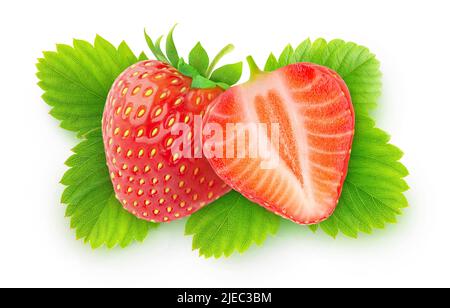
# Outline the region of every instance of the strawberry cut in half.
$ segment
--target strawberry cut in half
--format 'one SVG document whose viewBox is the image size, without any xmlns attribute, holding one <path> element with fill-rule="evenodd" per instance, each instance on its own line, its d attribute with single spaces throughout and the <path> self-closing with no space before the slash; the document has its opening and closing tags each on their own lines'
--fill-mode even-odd
<svg viewBox="0 0 450 308">
<path fill-rule="evenodd" d="M 185 63 L 183 59 L 179 58 L 173 43 L 171 30 L 168 40 L 167 56 L 162 53 L 158 40 L 155 45 L 146 33 L 148 44 L 158 60 L 142 61 L 126 69 L 115 81 L 108 96 L 103 117 L 103 136 L 107 163 L 116 196 L 126 210 L 141 219 L 153 222 L 167 222 L 184 217 L 193 213 L 227 193 L 231 190 L 215 173 L 205 158 L 185 157 L 174 149 L 178 135 L 173 135 L 172 128 L 182 123 L 193 129 L 195 116 L 204 114 L 207 107 L 215 98 L 223 92 L 224 83 L 210 81 L 204 69 L 209 61 L 199 44 L 195 47 L 197 51 L 190 58 L 192 65 Z M 194 141 L 190 132 L 188 143 L 192 145 Z M 195 54 L 199 54 L 203 58 L 195 59 Z M 183 75 L 178 68 L 187 72 Z"/>
<path fill-rule="evenodd" d="M 304 225 L 316 224 L 327 219 L 335 211 L 347 173 L 354 133 L 355 120 L 354 111 L 349 91 L 345 83 L 337 73 L 327 68 L 308 63 L 293 64 L 271 73 L 260 72 L 253 59 L 248 57 L 253 76 L 248 83 L 230 89 L 216 99 L 211 106 L 204 121 L 205 128 L 209 124 L 220 125 L 226 134 L 225 142 L 215 142 L 212 134 L 204 136 L 205 150 L 214 148 L 214 153 L 228 153 L 221 156 L 209 154 L 209 161 L 216 172 L 226 183 L 252 201 L 283 217 Z M 231 123 L 248 125 L 254 123 L 264 124 L 265 130 L 256 130 L 257 138 L 250 138 L 250 130 L 235 130 L 231 134 L 227 128 Z M 239 138 L 245 141 L 246 148 L 239 150 Z M 259 147 L 262 143 L 268 147 Z"/>
</svg>

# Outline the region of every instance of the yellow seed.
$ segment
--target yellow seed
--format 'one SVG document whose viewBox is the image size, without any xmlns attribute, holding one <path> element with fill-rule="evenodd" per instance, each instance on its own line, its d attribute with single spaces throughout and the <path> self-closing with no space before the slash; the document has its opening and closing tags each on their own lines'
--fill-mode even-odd
<svg viewBox="0 0 450 308">
<path fill-rule="evenodd" d="M 112 171 L 110 175 L 111 179 L 114 179 L 115 177 L 115 175 Z"/>
<path fill-rule="evenodd" d="M 125 205 L 128 203 L 127 200 L 123 199 L 125 200 L 122 200 L 122 203 Z"/>
<path fill-rule="evenodd" d="M 180 207 L 183 208 L 186 206 L 186 202 L 182 201 L 181 203 L 180 201 Z"/>
<path fill-rule="evenodd" d="M 174 84 L 178 84 L 179 83 L 179 79 L 176 78 L 172 80 L 171 83 Z"/>
<path fill-rule="evenodd" d="M 188 207 L 187 210 L 188 211 L 192 211 L 192 207 Z"/>
<path fill-rule="evenodd" d="M 167 140 L 166 145 L 168 147 L 170 147 L 173 143 L 174 139 L 171 137 Z"/>
<path fill-rule="evenodd" d="M 134 166 L 133 171 L 133 172 L 137 173 L 139 170 L 140 169 L 136 166 Z"/>
<path fill-rule="evenodd" d="M 179 187 L 182 188 L 185 186 L 185 182 L 184 181 L 180 181 L 179 183 Z"/>
<path fill-rule="evenodd" d="M 158 80 L 163 78 L 163 76 L 164 75 L 160 74 L 154 77 L 156 78 L 154 79 Z"/>
<path fill-rule="evenodd" d="M 190 121 L 190 117 L 188 116 L 186 116 L 184 120 L 184 121 L 186 124 Z"/>
<path fill-rule="evenodd" d="M 131 157 L 133 153 L 132 149 L 131 151 L 130 149 L 127 153 L 127 157 Z"/>
<path fill-rule="evenodd" d="M 172 160 L 174 161 L 172 162 L 176 162 L 179 158 L 181 156 L 177 153 L 176 152 L 173 156 Z"/>
<path fill-rule="evenodd" d="M 162 111 L 162 108 L 158 108 L 155 112 L 155 117 L 159 117 L 157 116 L 161 115 Z"/>
<path fill-rule="evenodd" d="M 160 95 L 160 99 L 164 99 L 169 96 L 168 95 L 168 94 L 169 93 L 165 92 Z"/>
<path fill-rule="evenodd" d="M 146 206 L 150 205 L 151 202 L 149 200 L 145 200 L 145 204 Z"/>
<path fill-rule="evenodd" d="M 193 201 L 197 201 L 198 197 L 197 193 L 196 195 L 195 193 L 193 196 Z"/>
<path fill-rule="evenodd" d="M 152 212 L 156 215 L 158 215 L 160 211 L 157 209 L 156 209 Z"/>
<path fill-rule="evenodd" d="M 138 154 L 138 157 L 141 158 L 144 154 L 144 150 L 142 149 L 141 149 Z"/>
<path fill-rule="evenodd" d="M 140 119 L 143 115 L 144 117 L 145 112 L 146 112 L 145 108 L 141 108 L 138 113 L 137 115 Z"/>
<path fill-rule="evenodd" d="M 126 88 L 124 88 L 122 92 L 122 96 L 125 96 L 127 94 L 128 90 L 127 86 Z"/>
<path fill-rule="evenodd" d="M 121 113 L 122 109 L 122 108 L 120 105 L 116 110 L 116 115 L 119 115 Z"/>
<path fill-rule="evenodd" d="M 200 105 L 202 101 L 202 98 L 201 97 L 197 97 L 196 102 L 197 105 Z"/>
<path fill-rule="evenodd" d="M 165 188 L 164 192 L 166 193 L 164 194 L 168 194 L 170 192 L 170 188 Z"/>
<path fill-rule="evenodd" d="M 198 175 L 199 171 L 200 171 L 199 168 L 195 168 L 194 173 L 195 176 Z"/>
<path fill-rule="evenodd" d="M 142 196 L 144 193 L 144 192 L 141 188 L 138 192 L 138 196 Z"/>
<path fill-rule="evenodd" d="M 210 102 L 213 98 L 213 96 L 210 92 L 207 97 L 209 101 L 210 99 Z"/>
<path fill-rule="evenodd" d="M 209 192 L 208 195 L 208 199 L 211 199 L 213 197 L 214 193 L 213 192 Z"/>
<path fill-rule="evenodd" d="M 112 145 L 113 141 L 113 139 L 111 137 L 109 140 L 109 145 Z"/>
<path fill-rule="evenodd" d="M 145 93 L 144 95 L 147 97 L 151 96 L 153 93 L 153 89 L 148 89 Z"/>
<path fill-rule="evenodd" d="M 128 116 L 129 116 L 132 110 L 132 107 L 127 107 L 125 111 L 125 115 Z"/>
<path fill-rule="evenodd" d="M 186 170 L 186 166 L 185 165 L 181 165 L 179 171 L 180 169 L 180 173 L 184 173 Z"/>
<path fill-rule="evenodd" d="M 168 207 L 167 210 L 168 213 L 171 213 L 173 209 L 172 207 Z"/>
<path fill-rule="evenodd" d="M 151 153 L 151 157 L 154 157 L 156 155 L 157 151 L 155 148 L 153 149 L 152 149 Z"/>
<path fill-rule="evenodd" d="M 164 217 L 163 219 L 166 223 L 169 219 L 168 217 Z"/>
<path fill-rule="evenodd" d="M 145 211 L 143 214 L 144 217 L 147 217 L 148 215 L 147 211 L 146 213 Z"/>
<path fill-rule="evenodd" d="M 139 75 L 139 72 L 136 72 L 132 74 L 132 77 L 135 77 Z M 133 68 L 133 67 L 132 66 L 132 68 Z"/>
<path fill-rule="evenodd" d="M 115 159 L 114 157 L 112 161 L 114 165 L 117 163 L 116 157 Z"/>
<path fill-rule="evenodd" d="M 159 130 L 158 128 L 154 128 L 151 134 L 152 136 L 153 137 L 154 137 L 158 134 Z"/>
<path fill-rule="evenodd" d="M 188 188 L 185 190 L 186 194 L 190 194 L 192 191 L 192 189 L 190 188 Z"/>
<path fill-rule="evenodd" d="M 144 129 L 139 129 L 137 133 L 137 137 L 142 137 L 144 133 Z"/>
<path fill-rule="evenodd" d="M 182 98 L 178 98 L 175 102 L 174 105 L 176 106 L 180 105 L 183 101 L 183 99 Z"/>
<path fill-rule="evenodd" d="M 158 182 L 158 179 L 157 178 L 153 178 L 152 181 L 152 182 L 155 186 Z"/>
<path fill-rule="evenodd" d="M 121 87 L 123 84 L 123 80 L 120 80 L 117 85 L 119 86 L 117 87 Z"/>
<path fill-rule="evenodd" d="M 114 131 L 114 135 L 118 135 L 120 131 L 120 128 L 117 127 Z"/>
<path fill-rule="evenodd" d="M 124 137 L 128 137 L 130 134 L 130 130 L 126 130 L 123 135 Z"/>
<path fill-rule="evenodd" d="M 130 183 L 134 182 L 134 177 L 129 176 L 131 177 L 128 178 L 129 182 L 132 182 Z"/>
<path fill-rule="evenodd" d="M 171 175 L 168 174 L 165 176 L 165 180 L 168 181 L 171 179 Z"/>
<path fill-rule="evenodd" d="M 134 95 L 135 95 L 140 92 L 141 88 L 142 87 L 137 86 L 139 87 L 134 88 L 133 92 L 131 93 Z"/>
<path fill-rule="evenodd" d="M 141 77 L 143 79 L 147 78 L 149 75 L 148 73 L 144 73 Z"/>
<path fill-rule="evenodd" d="M 172 199 L 175 200 L 179 197 L 177 196 L 179 195 L 175 194 L 173 196 L 172 194 Z"/>
<path fill-rule="evenodd" d="M 148 173 L 150 170 L 150 166 L 146 165 L 148 166 L 145 166 L 144 171 L 146 173 Z"/>
<path fill-rule="evenodd" d="M 142 178 L 139 182 L 140 185 L 144 185 L 145 184 L 145 180 L 143 179 Z"/>
<path fill-rule="evenodd" d="M 119 183 L 116 187 L 117 190 L 121 190 L 121 186 Z"/>
<path fill-rule="evenodd" d="M 157 166 L 158 170 L 161 170 L 164 166 L 164 165 L 161 161 L 160 164 L 159 162 Z"/>
<path fill-rule="evenodd" d="M 202 177 L 200 180 L 200 184 L 203 184 L 205 181 L 206 180 L 205 177 Z"/>
<path fill-rule="evenodd" d="M 165 203 L 165 199 L 160 199 L 159 202 L 160 206 L 161 205 Z"/>
<path fill-rule="evenodd" d="M 133 190 L 130 186 L 127 190 L 128 193 L 131 193 Z"/>
<path fill-rule="evenodd" d="M 138 206 L 138 202 L 136 201 L 134 201 L 133 204 L 134 207 L 137 207 Z"/>
<path fill-rule="evenodd" d="M 186 92 L 188 90 L 186 89 L 188 88 L 184 87 L 179 91 L 182 93 Z"/>
<path fill-rule="evenodd" d="M 214 184 L 214 180 L 211 180 L 208 185 L 210 187 L 212 187 Z"/>
<path fill-rule="evenodd" d="M 175 213 L 174 215 L 176 218 L 180 217 L 180 214 L 179 213 Z"/>
<path fill-rule="evenodd" d="M 168 127 L 172 127 L 173 126 L 175 122 L 175 118 L 171 118 L 168 123 Z"/>
<path fill-rule="evenodd" d="M 123 164 L 122 168 L 123 170 L 127 170 L 128 169 L 128 165 L 127 164 Z"/>
<path fill-rule="evenodd" d="M 189 132 L 187 138 L 189 139 L 187 140 L 191 140 L 193 136 L 192 132 Z"/>
<path fill-rule="evenodd" d="M 122 149 L 119 145 L 116 150 L 116 153 L 119 154 L 121 153 Z"/>
<path fill-rule="evenodd" d="M 151 191 L 151 195 L 155 195 L 157 193 L 156 189 L 152 189 Z"/>
</svg>

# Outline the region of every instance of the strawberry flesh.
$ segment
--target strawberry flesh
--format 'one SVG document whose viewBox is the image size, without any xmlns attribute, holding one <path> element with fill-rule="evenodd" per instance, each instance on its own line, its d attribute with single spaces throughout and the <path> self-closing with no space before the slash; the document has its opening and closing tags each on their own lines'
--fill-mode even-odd
<svg viewBox="0 0 450 308">
<path fill-rule="evenodd" d="M 276 168 L 262 167 L 266 159 L 260 153 L 257 157 L 248 155 L 257 145 L 247 137 L 248 149 L 244 157 L 214 157 L 209 160 L 216 173 L 229 185 L 251 200 L 279 215 L 300 224 L 316 224 L 328 218 L 335 211 L 347 173 L 354 133 L 355 117 L 350 95 L 344 81 L 333 71 L 327 68 L 307 63 L 298 63 L 283 68 L 271 73 L 263 73 L 248 83 L 231 89 L 222 94 L 211 106 L 203 124 L 218 123 L 225 132 L 227 123 L 267 123 L 268 130 L 264 138 L 270 146 L 268 152 L 280 162 Z M 270 139 L 272 123 L 279 124 L 279 141 L 278 146 Z M 235 136 L 216 146 L 226 152 L 225 146 L 235 147 L 238 143 Z"/>
</svg>

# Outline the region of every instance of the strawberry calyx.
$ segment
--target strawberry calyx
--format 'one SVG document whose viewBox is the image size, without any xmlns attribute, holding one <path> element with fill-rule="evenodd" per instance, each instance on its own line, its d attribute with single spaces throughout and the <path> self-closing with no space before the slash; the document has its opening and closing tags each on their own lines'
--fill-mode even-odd
<svg viewBox="0 0 450 308">
<path fill-rule="evenodd" d="M 157 60 L 175 67 L 181 73 L 186 76 L 192 78 L 192 83 L 191 87 L 195 89 L 211 89 L 219 87 L 226 90 L 238 82 L 242 75 L 243 63 L 239 62 L 232 64 L 225 65 L 217 69 L 215 69 L 224 56 L 230 53 L 235 49 L 231 43 L 226 46 L 215 56 L 211 62 L 208 54 L 199 41 L 191 51 L 189 55 L 188 61 L 179 56 L 174 40 L 173 35 L 176 24 L 167 35 L 165 52 L 162 50 L 161 45 L 164 36 L 161 36 L 155 41 L 149 36 L 146 30 L 144 30 L 145 39 L 149 48 Z"/>
<path fill-rule="evenodd" d="M 249 81 L 253 81 L 259 76 L 263 74 L 265 74 L 265 72 L 264 72 L 260 69 L 252 56 L 248 56 L 246 59 L 250 70 L 250 77 Z"/>
</svg>

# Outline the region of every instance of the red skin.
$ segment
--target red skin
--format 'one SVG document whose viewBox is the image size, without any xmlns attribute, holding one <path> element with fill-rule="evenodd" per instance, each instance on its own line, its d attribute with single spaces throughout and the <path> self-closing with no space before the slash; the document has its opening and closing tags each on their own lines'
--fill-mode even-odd
<svg viewBox="0 0 450 308">
<path fill-rule="evenodd" d="M 343 184 L 347 175 L 352 143 L 354 135 L 355 115 L 349 91 L 345 83 L 337 73 L 325 67 L 308 63 L 296 63 L 271 73 L 264 73 L 246 84 L 230 89 L 220 96 L 209 109 L 203 124 L 219 123 L 225 131 L 226 123 L 279 123 L 281 128 L 279 157 L 282 164 L 271 170 L 260 168 L 261 158 L 213 158 L 209 160 L 216 173 L 230 186 L 254 202 L 283 217 L 304 225 L 317 224 L 327 219 L 334 211 L 342 192 Z"/>
<path fill-rule="evenodd" d="M 121 202 L 124 208 L 138 218 L 153 222 L 167 222 L 188 216 L 227 193 L 230 189 L 214 172 L 205 158 L 186 158 L 171 151 L 178 137 L 171 134 L 172 127 L 178 123 L 186 123 L 192 128 L 194 115 L 203 115 L 208 105 L 223 91 L 219 88 L 204 90 L 190 88 L 192 79 L 182 75 L 174 68 L 158 61 L 143 61 L 125 70 L 116 80 L 108 96 L 103 118 L 103 136 L 107 162 L 117 199 Z"/>
</svg>

